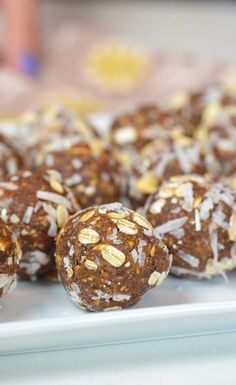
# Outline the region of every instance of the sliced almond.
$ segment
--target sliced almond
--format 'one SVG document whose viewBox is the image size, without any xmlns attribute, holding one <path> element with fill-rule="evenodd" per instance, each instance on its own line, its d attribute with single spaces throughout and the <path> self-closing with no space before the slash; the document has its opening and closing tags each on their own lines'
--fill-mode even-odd
<svg viewBox="0 0 236 385">
<path fill-rule="evenodd" d="M 98 243 L 100 238 L 99 234 L 94 230 L 89 228 L 85 228 L 81 230 L 78 236 L 79 242 L 82 244 L 91 244 Z"/>
</svg>

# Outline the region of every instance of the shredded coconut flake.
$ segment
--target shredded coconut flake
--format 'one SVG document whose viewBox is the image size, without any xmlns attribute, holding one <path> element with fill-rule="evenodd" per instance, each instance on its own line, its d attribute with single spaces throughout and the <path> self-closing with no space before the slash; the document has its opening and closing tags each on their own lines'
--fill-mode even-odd
<svg viewBox="0 0 236 385">
<path fill-rule="evenodd" d="M 71 210 L 71 204 L 69 200 L 65 197 L 60 195 L 59 194 L 46 191 L 38 190 L 36 194 L 37 198 L 42 200 L 49 201 L 50 201 L 54 203 L 64 205 L 67 209 Z"/>
<path fill-rule="evenodd" d="M 80 175 L 76 174 L 73 174 L 73 175 L 65 179 L 65 184 L 70 187 L 70 186 L 74 186 L 79 184 L 80 183 L 82 179 Z"/>
<path fill-rule="evenodd" d="M 170 233 L 170 234 L 174 236 L 178 239 L 181 239 L 185 234 L 185 232 L 183 228 L 179 229 Z"/>
<path fill-rule="evenodd" d="M 33 213 L 34 208 L 32 206 L 28 206 L 25 211 L 22 221 L 24 222 L 22 223 L 29 224 Z"/>
<path fill-rule="evenodd" d="M 195 209 L 195 230 L 197 231 L 201 231 L 201 220 L 200 213 L 198 209 Z"/>
<path fill-rule="evenodd" d="M 159 226 L 158 226 L 154 229 L 154 233 L 163 234 L 171 232 L 177 230 L 183 226 L 188 220 L 188 217 L 185 216 L 177 219 L 171 220 Z"/>
<path fill-rule="evenodd" d="M 55 218 L 49 215 L 47 215 L 47 218 L 50 224 L 50 226 L 48 230 L 48 235 L 51 237 L 55 237 L 57 234 L 58 229 L 57 224 Z"/>
<path fill-rule="evenodd" d="M 7 182 L 0 182 L 0 187 L 4 188 L 4 189 L 13 191 L 18 189 L 17 185 L 13 184 L 15 183 Z"/>
<path fill-rule="evenodd" d="M 185 251 L 180 250 L 178 253 L 178 255 L 181 259 L 187 263 L 192 267 L 196 268 L 198 267 L 200 262 L 199 258 L 197 258 L 197 257 L 190 254 L 183 252 Z"/>
<path fill-rule="evenodd" d="M 122 209 L 122 203 L 118 202 L 113 202 L 115 203 L 106 204 L 101 206 L 110 211 L 114 211 L 118 210 L 118 211 Z"/>
</svg>

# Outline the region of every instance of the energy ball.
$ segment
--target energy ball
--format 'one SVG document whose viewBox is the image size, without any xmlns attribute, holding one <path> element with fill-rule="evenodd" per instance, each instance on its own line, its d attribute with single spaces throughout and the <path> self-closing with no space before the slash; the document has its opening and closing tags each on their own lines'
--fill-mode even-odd
<svg viewBox="0 0 236 385">
<path fill-rule="evenodd" d="M 113 149 L 105 147 L 102 142 L 98 140 L 87 142 L 80 142 L 73 144 L 66 142 L 66 147 L 56 148 L 54 142 L 54 149 L 50 146 L 43 147 L 38 154 L 37 160 L 37 164 L 52 168 L 59 171 L 62 175 L 64 184 L 71 188 L 80 206 L 84 208 L 94 205 L 113 202 L 119 200 L 121 200 L 126 191 L 126 179 L 124 170 L 117 154 Z"/>
<path fill-rule="evenodd" d="M 223 274 L 227 271 L 234 269 L 236 264 L 236 195 L 230 188 L 218 183 L 207 183 L 203 177 L 199 176 L 190 175 L 181 177 L 171 178 L 169 182 L 164 183 L 156 194 L 150 200 L 146 208 L 146 217 L 150 221 L 154 228 L 154 233 L 159 234 L 161 238 L 166 244 L 173 256 L 173 263 L 171 269 L 171 273 L 178 276 L 184 276 L 192 278 L 209 278 L 214 275 Z"/>
<path fill-rule="evenodd" d="M 124 114 L 116 118 L 112 125 L 110 135 L 111 141 L 114 145 L 131 153 L 131 154 L 136 153 L 146 145 L 156 139 L 158 139 L 164 136 L 165 137 L 167 132 L 171 130 L 176 124 L 175 116 L 172 112 L 163 110 L 156 106 L 143 106 L 133 113 L 128 114 Z"/>
<path fill-rule="evenodd" d="M 224 175 L 229 172 L 236 157 L 236 100 L 234 106 L 227 106 L 221 107 L 215 105 L 214 114 L 212 113 L 211 119 L 208 123 L 208 125 L 202 126 L 198 133 L 199 139 L 206 143 L 207 143 L 208 147 L 218 160 L 221 167 L 221 174 Z"/>
<path fill-rule="evenodd" d="M 40 142 L 44 142 L 49 140 L 49 138 L 57 140 L 57 138 L 68 136 L 77 136 L 81 139 L 90 140 L 97 136 L 97 134 L 93 128 L 79 113 L 60 105 L 55 104 L 47 107 L 32 109 L 25 112 L 19 117 L 19 123 L 22 129 L 23 135 L 24 145 L 30 148 Z"/>
<path fill-rule="evenodd" d="M 15 236 L 8 226 L 3 222 L 5 221 L 0 220 L 0 298 L 9 293 L 15 288 L 17 280 L 17 270 L 21 256 L 21 250 L 18 242 Z"/>
<path fill-rule="evenodd" d="M 222 84 L 217 84 L 215 85 L 210 85 L 201 89 L 197 91 L 189 92 L 181 94 L 175 96 L 172 102 L 172 108 L 179 124 L 183 127 L 186 134 L 191 136 L 195 136 L 201 127 L 207 125 L 212 118 L 215 112 L 215 107 L 219 108 L 223 108 L 230 105 L 235 105 L 236 101 L 236 96 L 228 89 Z"/>
<path fill-rule="evenodd" d="M 206 152 L 205 147 L 198 142 L 189 137 L 183 135 L 176 131 L 173 135 L 161 140 L 157 140 L 150 144 L 144 147 L 135 161 L 130 173 L 129 184 L 128 189 L 131 202 L 134 208 L 142 206 L 146 200 L 148 196 L 157 192 L 160 184 L 173 176 L 188 174 L 192 173 L 196 174 L 212 176 L 219 173 L 219 164 L 211 153 Z"/>
<path fill-rule="evenodd" d="M 60 277 L 72 301 L 78 306 L 91 311 L 110 310 L 120 309 L 137 303 L 148 289 L 160 285 L 168 274 L 170 263 L 170 258 L 167 247 L 153 235 L 153 229 L 150 223 L 139 214 L 126 208 L 120 203 L 114 203 L 95 207 L 88 208 L 71 216 L 57 237 L 56 261 Z"/>
<path fill-rule="evenodd" d="M 23 163 L 22 159 L 20 155 L 17 150 L 4 135 L 0 134 L 0 177 L 2 177 L 6 175 L 10 175 L 15 173 L 22 167 Z"/>
<path fill-rule="evenodd" d="M 13 176 L 4 178 L 0 183 L 0 216 L 9 226 L 18 238 L 22 251 L 22 257 L 18 271 L 19 278 L 35 280 L 38 277 L 44 276 L 52 272 L 55 268 L 54 256 L 55 248 L 55 237 L 69 215 L 75 212 L 75 205 L 72 193 L 65 187 L 61 183 L 61 177 L 59 173 L 53 170 L 39 170 L 34 171 L 22 170 Z"/>
</svg>

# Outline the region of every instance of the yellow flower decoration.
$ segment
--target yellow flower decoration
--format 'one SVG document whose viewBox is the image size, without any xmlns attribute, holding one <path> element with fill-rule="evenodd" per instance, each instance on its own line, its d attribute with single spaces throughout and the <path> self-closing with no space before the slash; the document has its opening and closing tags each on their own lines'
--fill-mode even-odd
<svg viewBox="0 0 236 385">
<path fill-rule="evenodd" d="M 90 77 L 104 87 L 117 91 L 128 90 L 132 89 L 139 85 L 142 79 L 147 75 L 150 65 L 150 60 L 147 54 L 139 48 L 134 45 L 125 43 L 115 42 L 110 42 L 103 45 L 101 45 L 92 50 L 88 56 L 86 64 L 86 68 Z"/>
</svg>

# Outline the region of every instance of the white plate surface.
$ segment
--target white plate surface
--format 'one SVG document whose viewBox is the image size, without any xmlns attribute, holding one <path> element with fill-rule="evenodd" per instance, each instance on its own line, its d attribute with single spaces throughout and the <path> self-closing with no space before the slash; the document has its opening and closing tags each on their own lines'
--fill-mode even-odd
<svg viewBox="0 0 236 385">
<path fill-rule="evenodd" d="M 191 281 L 168 277 L 161 287 L 149 291 L 138 306 L 130 309 L 106 313 L 89 313 L 75 307 L 67 297 L 63 288 L 58 284 L 52 284 L 43 282 L 27 283 L 20 282 L 17 289 L 1 302 L 0 317 L 0 354 L 23 352 L 41 350 L 59 349 L 71 347 L 81 347 L 138 341 L 180 337 L 200 334 L 230 332 L 236 331 L 236 272 L 228 274 L 228 283 L 226 284 L 221 276 L 208 281 Z"/>
</svg>

